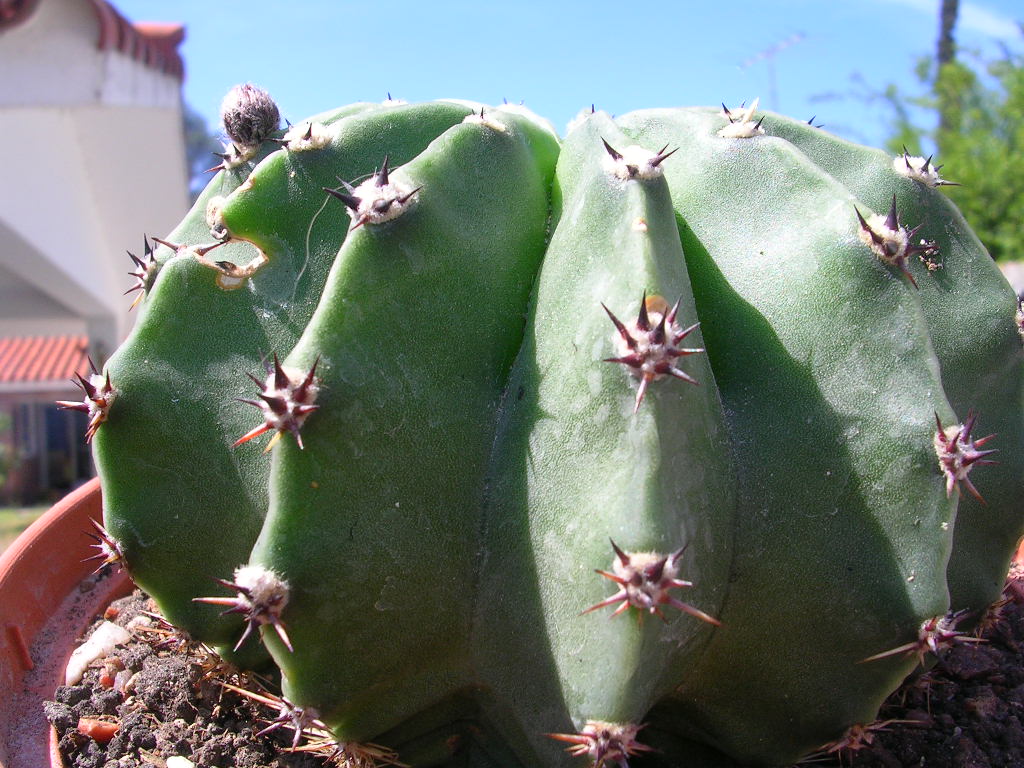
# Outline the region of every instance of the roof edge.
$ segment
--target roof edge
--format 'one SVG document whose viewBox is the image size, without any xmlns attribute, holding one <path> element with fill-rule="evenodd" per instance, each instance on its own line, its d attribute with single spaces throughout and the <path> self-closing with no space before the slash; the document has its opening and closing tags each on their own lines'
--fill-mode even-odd
<svg viewBox="0 0 1024 768">
<path fill-rule="evenodd" d="M 116 50 L 131 57 L 145 66 L 183 80 L 184 76 L 184 62 L 177 48 L 185 39 L 185 29 L 182 24 L 157 22 L 130 23 L 108 0 L 87 0 L 98 21 L 97 48 L 102 51 Z M 8 31 L 28 21 L 36 10 L 40 0 L 0 0 L 0 32 Z"/>
<path fill-rule="evenodd" d="M 185 36 L 185 28 L 182 24 L 149 22 L 131 23 L 107 0 L 88 0 L 99 21 L 97 48 L 104 51 L 116 50 L 130 56 L 148 67 L 183 80 L 184 76 L 184 64 L 178 48 Z"/>
</svg>

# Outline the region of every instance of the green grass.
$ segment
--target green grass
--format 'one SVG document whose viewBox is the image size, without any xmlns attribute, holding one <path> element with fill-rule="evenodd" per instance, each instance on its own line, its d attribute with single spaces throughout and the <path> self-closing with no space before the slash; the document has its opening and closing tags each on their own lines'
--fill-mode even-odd
<svg viewBox="0 0 1024 768">
<path fill-rule="evenodd" d="M 0 551 L 2 551 L 26 528 L 49 507 L 45 505 L 28 507 L 0 507 Z"/>
</svg>

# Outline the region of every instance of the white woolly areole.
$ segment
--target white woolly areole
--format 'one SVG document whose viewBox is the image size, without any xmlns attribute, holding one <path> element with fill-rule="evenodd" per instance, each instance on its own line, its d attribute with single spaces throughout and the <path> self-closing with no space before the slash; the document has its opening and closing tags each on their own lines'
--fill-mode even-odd
<svg viewBox="0 0 1024 768">
<path fill-rule="evenodd" d="M 606 734 L 624 743 L 633 743 L 640 729 L 638 725 L 628 723 L 624 724 L 595 720 L 586 721 L 585 727 L 581 730 L 584 735 L 593 735 Z"/>
<path fill-rule="evenodd" d="M 378 186 L 376 176 L 372 176 L 353 190 L 351 194 L 360 201 L 356 209 L 349 208 L 349 213 L 354 222 L 359 223 L 379 224 L 395 219 L 415 204 L 417 197 L 412 187 L 400 181 L 391 180 L 385 186 Z"/>
<path fill-rule="evenodd" d="M 606 154 L 604 161 L 605 167 L 608 172 L 623 180 L 638 179 L 648 180 L 661 177 L 664 172 L 661 162 L 655 164 L 651 162 L 660 156 L 658 154 L 637 145 L 627 147 L 620 152 L 621 158 L 615 158 L 610 155 Z"/>
<path fill-rule="evenodd" d="M 251 160 L 256 154 L 259 149 L 259 145 L 244 147 L 240 147 L 231 142 L 223 143 L 224 154 L 223 167 L 227 169 L 233 169 Z"/>
<path fill-rule="evenodd" d="M 275 612 L 279 612 L 286 605 L 289 594 L 289 586 L 282 578 L 272 571 L 257 565 L 244 565 L 236 569 L 234 573 L 234 583 L 248 592 L 248 598 L 254 606 L 275 606 Z"/>
<path fill-rule="evenodd" d="M 679 573 L 677 564 L 673 557 L 667 557 L 662 554 L 651 552 L 629 553 L 629 563 L 624 565 L 618 556 L 613 562 L 613 572 L 626 582 L 622 587 L 625 591 L 627 600 L 630 605 L 644 610 L 649 610 L 660 603 Z M 662 561 L 665 561 L 658 581 L 652 581 L 645 576 L 646 570 Z"/>
<path fill-rule="evenodd" d="M 89 379 L 90 383 L 101 397 L 97 401 L 89 397 L 84 398 L 89 408 L 88 414 L 90 419 L 97 418 L 105 419 L 110 407 L 116 398 L 120 391 L 113 387 L 107 389 L 106 376 L 101 373 L 95 373 L 90 375 Z"/>
<path fill-rule="evenodd" d="M 586 723 L 580 734 L 587 739 L 586 749 L 577 749 L 572 753 L 576 756 L 586 755 L 596 760 L 600 759 L 603 766 L 609 760 L 613 760 L 620 764 L 636 751 L 646 751 L 636 740 L 640 727 L 633 724 L 624 724 L 593 720 Z"/>
<path fill-rule="evenodd" d="M 764 129 L 752 118 L 759 105 L 759 99 L 755 99 L 749 107 L 729 112 L 726 116 L 731 121 L 718 132 L 718 136 L 726 138 L 752 138 L 765 133 Z"/>
<path fill-rule="evenodd" d="M 300 426 L 304 423 L 308 414 L 296 413 L 296 407 L 315 403 L 319 392 L 319 385 L 315 377 L 305 388 L 304 396 L 300 399 L 295 396 L 307 374 L 291 367 L 284 366 L 281 368 L 290 381 L 286 388 L 277 388 L 275 372 L 271 372 L 266 378 L 264 396 L 273 399 L 281 398 L 286 404 L 286 409 L 279 414 L 264 400 L 260 400 L 260 408 L 267 424 L 278 430 L 287 430 L 293 422 Z"/>
<path fill-rule="evenodd" d="M 223 290 L 236 290 L 245 285 L 247 278 L 222 274 L 218 274 L 215 279 L 217 286 Z"/>
<path fill-rule="evenodd" d="M 616 356 L 623 357 L 634 355 L 644 360 L 640 367 L 627 366 L 628 372 L 636 378 L 647 378 L 653 381 L 661 381 L 667 374 L 657 373 L 655 369 L 659 363 L 676 359 L 669 354 L 669 349 L 674 349 L 671 342 L 682 330 L 674 320 L 670 323 L 666 323 L 666 332 L 662 343 L 654 343 L 654 334 L 650 331 L 644 331 L 639 328 L 636 319 L 624 324 L 636 344 L 636 350 L 632 349 L 617 329 L 612 336 Z M 653 329 L 660 325 L 664 313 L 648 307 L 649 326 Z"/>
<path fill-rule="evenodd" d="M 941 179 L 935 165 L 925 158 L 906 154 L 895 156 L 892 163 L 893 169 L 902 176 L 912 179 L 932 188 L 948 183 Z"/>
<path fill-rule="evenodd" d="M 296 152 L 320 149 L 330 144 L 333 134 L 329 127 L 319 122 L 309 122 L 292 125 L 284 135 L 283 139 L 289 151 Z"/>
<path fill-rule="evenodd" d="M 963 464 L 962 443 L 958 438 L 963 428 L 962 424 L 954 424 L 944 428 L 943 433 L 936 432 L 933 439 L 934 447 L 939 460 L 940 466 L 943 472 L 950 473 L 955 480 L 962 480 L 968 476 L 971 467 Z M 947 447 L 952 444 L 952 451 Z"/>
<path fill-rule="evenodd" d="M 461 121 L 464 123 L 478 124 L 500 133 L 505 133 L 508 129 L 506 125 L 493 117 L 491 113 L 488 113 L 485 108 L 482 115 L 480 112 L 475 112 L 468 115 Z"/>
<path fill-rule="evenodd" d="M 217 195 L 210 198 L 207 203 L 205 213 L 205 220 L 207 225 L 213 233 L 226 232 L 226 227 L 223 221 L 223 207 L 226 201 L 226 197 Z"/>
<path fill-rule="evenodd" d="M 907 231 L 901 227 L 895 230 L 888 227 L 886 223 L 886 217 L 873 213 L 866 221 L 871 232 L 859 226 L 858 233 L 860 238 L 880 260 L 891 265 L 899 265 L 906 256 L 909 240 Z M 878 244 L 871 236 L 872 232 L 884 241 Z"/>
<path fill-rule="evenodd" d="M 746 121 L 740 122 L 736 121 L 728 124 L 718 131 L 718 136 L 725 138 L 752 138 L 765 133 L 764 129 L 754 121 Z"/>
</svg>

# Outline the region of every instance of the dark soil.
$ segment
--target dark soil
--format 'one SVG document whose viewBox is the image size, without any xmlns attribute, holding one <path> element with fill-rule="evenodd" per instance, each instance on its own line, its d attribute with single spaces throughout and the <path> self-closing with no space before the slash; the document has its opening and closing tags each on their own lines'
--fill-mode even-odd
<svg viewBox="0 0 1024 768">
<path fill-rule="evenodd" d="M 867 732 L 862 748 L 842 750 L 825 763 L 816 761 L 808 764 L 865 768 L 1024 768 L 1024 571 L 1016 564 L 1009 576 L 1002 603 L 989 612 L 977 633 L 984 643 L 961 642 L 942 652 L 931 670 L 909 681 L 889 698 L 879 714 L 878 729 Z"/>
<path fill-rule="evenodd" d="M 328 762 L 310 754 L 290 752 L 293 731 L 280 727 L 263 736 L 256 736 L 277 714 L 270 708 L 223 687 L 222 681 L 256 690 L 255 681 L 219 667 L 219 659 L 170 630 L 155 617 L 148 624 L 132 628 L 133 642 L 117 648 L 112 656 L 92 664 L 79 684 L 57 688 L 54 700 L 44 704 L 45 715 L 56 728 L 68 768 L 174 768 L 174 760 L 167 766 L 167 757 L 187 757 L 198 768 L 322 768 Z M 154 611 L 154 605 L 139 591 L 118 601 L 107 610 L 106 618 L 123 627 L 143 611 Z M 106 745 L 79 732 L 82 718 L 111 722 L 119 727 Z"/>
<path fill-rule="evenodd" d="M 176 755 L 188 757 L 197 768 L 320 768 L 330 761 L 306 752 L 292 752 L 293 730 L 284 726 L 262 736 L 256 735 L 278 714 L 271 708 L 224 687 L 223 682 L 260 691 L 261 682 L 218 667 L 218 660 L 200 646 L 186 642 L 153 619 L 150 626 L 133 629 L 134 642 L 118 648 L 113 657 L 93 663 L 80 684 L 57 689 L 54 701 L 44 704 L 48 719 L 55 725 L 69 768 L 175 768 L 165 760 Z M 979 632 L 985 643 L 961 642 L 942 652 L 934 666 L 893 694 L 880 712 L 879 721 L 845 747 L 807 759 L 801 766 L 856 768 L 1024 768 L 1024 572 L 1015 567 L 1008 582 L 1005 601 Z M 154 609 L 139 592 L 112 605 L 107 617 L 123 626 L 141 611 Z M 79 732 L 80 718 L 98 718 L 119 724 L 117 732 L 105 746 Z"/>
</svg>

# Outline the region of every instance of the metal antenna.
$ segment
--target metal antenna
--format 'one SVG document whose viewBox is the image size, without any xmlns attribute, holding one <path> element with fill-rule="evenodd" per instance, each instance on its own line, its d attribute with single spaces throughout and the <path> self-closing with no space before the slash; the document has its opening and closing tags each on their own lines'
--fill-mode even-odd
<svg viewBox="0 0 1024 768">
<path fill-rule="evenodd" d="M 779 99 L 774 62 L 775 57 L 781 52 L 805 39 L 806 35 L 802 32 L 798 32 L 755 54 L 741 63 L 738 68 L 743 72 L 760 61 L 765 61 L 769 82 L 769 108 L 777 112 L 781 110 Z"/>
</svg>

